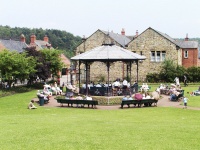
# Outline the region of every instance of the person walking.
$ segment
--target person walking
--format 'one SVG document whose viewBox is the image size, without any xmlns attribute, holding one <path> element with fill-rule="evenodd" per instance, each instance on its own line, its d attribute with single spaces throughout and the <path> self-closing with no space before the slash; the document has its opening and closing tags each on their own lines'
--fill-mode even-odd
<svg viewBox="0 0 200 150">
<path fill-rule="evenodd" d="M 188 86 L 187 81 L 187 77 L 188 76 L 184 75 L 184 86 Z"/>
</svg>

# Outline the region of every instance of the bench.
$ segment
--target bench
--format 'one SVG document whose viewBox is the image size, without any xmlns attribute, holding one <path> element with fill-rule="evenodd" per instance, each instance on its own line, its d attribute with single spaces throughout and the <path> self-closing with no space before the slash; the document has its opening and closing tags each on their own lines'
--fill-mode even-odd
<svg viewBox="0 0 200 150">
<path fill-rule="evenodd" d="M 88 109 L 91 104 L 92 108 L 96 108 L 96 105 L 98 105 L 98 101 L 92 100 L 77 100 L 63 99 L 56 99 L 58 103 L 60 103 L 63 107 L 63 104 L 68 104 L 68 108 L 70 105 L 72 108 L 74 103 L 77 107 L 79 104 L 82 105 L 84 108 L 84 105 L 88 105 Z"/>
<path fill-rule="evenodd" d="M 122 101 L 121 106 L 122 110 L 123 108 L 124 104 L 125 105 L 129 106 L 127 107 L 130 108 L 130 104 L 134 104 L 133 105 L 135 108 L 137 104 L 139 108 L 140 107 L 143 105 L 146 107 L 152 106 L 153 103 L 155 107 L 156 105 L 157 107 L 157 104 L 158 100 L 152 99 L 143 99 L 141 100 L 128 100 Z"/>
</svg>

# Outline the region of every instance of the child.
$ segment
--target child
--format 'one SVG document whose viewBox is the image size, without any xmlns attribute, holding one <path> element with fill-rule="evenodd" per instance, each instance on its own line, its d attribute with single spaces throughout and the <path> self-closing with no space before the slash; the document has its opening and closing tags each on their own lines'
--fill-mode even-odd
<svg viewBox="0 0 200 150">
<path fill-rule="evenodd" d="M 184 97 L 183 99 L 183 103 L 184 103 L 183 109 L 186 108 L 187 108 L 187 104 L 188 98 Z"/>
<path fill-rule="evenodd" d="M 28 105 L 28 109 L 37 109 L 36 105 L 35 107 L 33 103 L 34 103 L 34 100 L 31 100 L 29 104 Z"/>
</svg>

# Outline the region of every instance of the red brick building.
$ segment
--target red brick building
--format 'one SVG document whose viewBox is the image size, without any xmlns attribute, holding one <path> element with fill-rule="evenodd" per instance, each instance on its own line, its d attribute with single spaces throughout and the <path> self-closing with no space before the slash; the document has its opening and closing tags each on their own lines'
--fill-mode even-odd
<svg viewBox="0 0 200 150">
<path fill-rule="evenodd" d="M 184 66 L 186 68 L 193 67 L 191 66 L 197 67 L 198 65 L 198 68 L 200 64 L 199 55 L 198 42 L 194 41 L 189 41 L 188 35 L 187 37 L 186 35 L 185 41 L 181 42 L 180 45 L 180 46 L 182 50 L 182 66 Z"/>
</svg>

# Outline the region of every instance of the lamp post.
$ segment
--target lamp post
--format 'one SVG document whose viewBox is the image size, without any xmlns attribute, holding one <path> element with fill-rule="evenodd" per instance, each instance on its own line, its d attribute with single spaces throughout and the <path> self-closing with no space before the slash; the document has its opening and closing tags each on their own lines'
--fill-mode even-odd
<svg viewBox="0 0 200 150">
<path fill-rule="evenodd" d="M 73 85 L 73 81 L 72 78 L 74 71 L 74 65 L 72 64 L 69 69 L 70 73 L 70 81 L 71 85 Z"/>
</svg>

